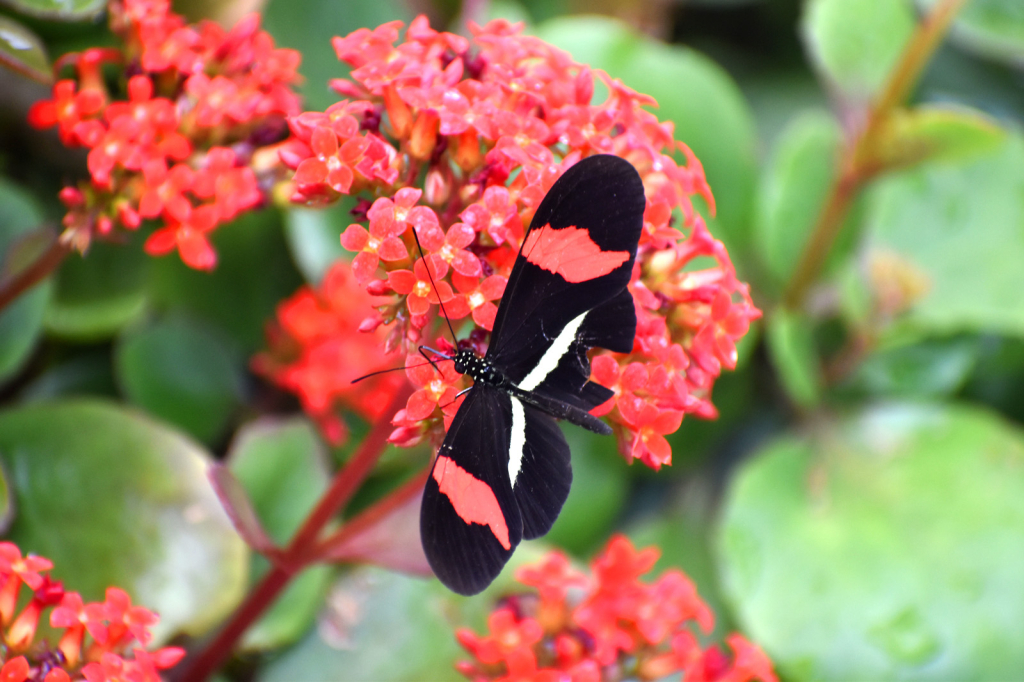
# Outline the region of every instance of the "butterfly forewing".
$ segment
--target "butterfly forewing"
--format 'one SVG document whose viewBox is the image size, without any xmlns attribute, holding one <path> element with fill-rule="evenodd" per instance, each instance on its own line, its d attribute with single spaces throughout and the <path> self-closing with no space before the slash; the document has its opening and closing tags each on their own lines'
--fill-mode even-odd
<svg viewBox="0 0 1024 682">
<path fill-rule="evenodd" d="M 488 585 L 500 571 L 522 538 L 522 520 L 509 480 L 508 463 L 512 424 L 512 397 L 487 385 L 477 385 L 468 393 L 458 411 L 439 450 L 426 485 L 421 508 L 420 528 L 423 547 L 431 567 L 444 584 L 459 594 L 475 594 Z"/>
<path fill-rule="evenodd" d="M 628 284 L 642 227 L 645 204 L 643 186 L 638 174 L 629 162 L 615 156 L 599 155 L 584 159 L 565 172 L 541 202 L 513 268 L 496 316 L 487 358 L 517 384 L 533 370 L 558 336 L 571 322 L 619 294 Z M 635 329 L 635 319 L 622 321 L 621 328 L 632 339 Z"/>
</svg>

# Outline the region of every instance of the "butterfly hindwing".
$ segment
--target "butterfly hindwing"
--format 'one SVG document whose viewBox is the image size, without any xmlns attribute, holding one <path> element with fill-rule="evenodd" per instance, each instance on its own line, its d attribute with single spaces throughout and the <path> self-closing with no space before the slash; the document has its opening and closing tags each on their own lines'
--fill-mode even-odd
<svg viewBox="0 0 1024 682">
<path fill-rule="evenodd" d="M 426 485 L 421 508 L 420 527 L 423 547 L 433 571 L 448 587 L 461 594 L 475 594 L 488 585 L 498 574 L 522 538 L 523 524 L 509 479 L 508 462 L 512 429 L 512 397 L 501 391 L 482 384 L 473 387 L 461 405 L 439 450 Z"/>
<path fill-rule="evenodd" d="M 628 284 L 642 227 L 645 204 L 643 185 L 637 172 L 629 162 L 611 155 L 596 155 L 582 160 L 565 172 L 549 191 L 536 212 L 522 249 L 513 267 L 495 320 L 487 359 L 518 384 L 539 364 L 568 325 L 583 325 L 585 313 L 618 296 Z M 613 336 L 632 336 L 635 331 L 635 318 L 620 320 L 621 333 Z"/>
<path fill-rule="evenodd" d="M 636 315 L 632 296 L 628 289 L 623 289 L 618 295 L 587 313 L 568 352 L 563 354 L 554 370 L 547 374 L 533 392 L 568 403 L 583 410 L 588 411 L 608 400 L 613 395 L 612 391 L 589 380 L 591 372 L 587 351 L 591 348 L 598 347 L 624 353 L 632 350 L 636 321 Z"/>
<path fill-rule="evenodd" d="M 569 447 L 557 422 L 550 416 L 532 406 L 519 403 L 513 397 L 513 433 L 510 454 L 510 477 L 515 474 L 513 490 L 522 518 L 524 539 L 532 539 L 546 534 L 556 519 L 568 495 L 572 480 L 572 473 Z"/>
</svg>

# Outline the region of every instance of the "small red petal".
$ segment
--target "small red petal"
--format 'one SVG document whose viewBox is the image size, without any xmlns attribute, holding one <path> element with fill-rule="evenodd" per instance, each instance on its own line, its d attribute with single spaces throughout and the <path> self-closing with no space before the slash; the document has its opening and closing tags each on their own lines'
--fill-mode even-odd
<svg viewBox="0 0 1024 682">
<path fill-rule="evenodd" d="M 402 240 L 396 237 L 389 237 L 382 242 L 378 250 L 380 258 L 387 261 L 395 261 L 404 259 L 408 257 L 408 252 Z"/>
<path fill-rule="evenodd" d="M 369 239 L 369 235 L 365 228 L 357 224 L 352 224 L 343 232 L 340 238 L 341 245 L 349 251 L 358 252 L 363 250 Z"/>
<path fill-rule="evenodd" d="M 394 289 L 396 293 L 403 294 L 409 294 L 416 285 L 417 279 L 412 272 L 405 270 L 396 270 L 388 273 L 388 283 Z"/>
</svg>

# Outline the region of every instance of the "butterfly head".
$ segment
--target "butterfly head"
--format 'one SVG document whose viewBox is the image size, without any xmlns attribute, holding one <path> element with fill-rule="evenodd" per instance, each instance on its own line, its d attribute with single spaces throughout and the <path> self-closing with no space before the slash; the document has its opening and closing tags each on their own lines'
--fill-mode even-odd
<svg viewBox="0 0 1024 682">
<path fill-rule="evenodd" d="M 496 386 L 504 386 L 510 382 L 501 371 L 496 368 L 484 357 L 479 355 L 471 348 L 459 348 L 453 359 L 454 363 L 454 369 L 461 374 L 468 374 L 476 382 Z"/>
</svg>

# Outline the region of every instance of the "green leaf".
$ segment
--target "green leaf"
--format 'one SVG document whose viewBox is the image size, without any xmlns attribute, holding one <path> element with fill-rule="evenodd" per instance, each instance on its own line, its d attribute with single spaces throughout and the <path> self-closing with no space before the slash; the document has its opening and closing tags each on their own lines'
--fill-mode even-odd
<svg viewBox="0 0 1024 682">
<path fill-rule="evenodd" d="M 625 503 L 629 487 L 629 471 L 617 451 L 614 439 L 570 426 L 563 431 L 572 453 L 573 483 L 563 508 L 551 530 L 545 537 L 545 541 L 559 546 L 579 555 L 589 553 L 602 539 L 606 538 Z"/>
<path fill-rule="evenodd" d="M 882 180 L 871 198 L 867 221 L 869 263 L 878 257 L 904 261 L 925 280 L 926 290 L 906 316 L 905 323 L 921 331 L 943 334 L 965 331 L 983 331 L 1024 335 L 1024 267 L 1024 231 L 1024 138 L 1012 133 L 996 151 L 965 164 L 931 164 Z"/>
<path fill-rule="evenodd" d="M 172 311 L 184 312 L 216 328 L 235 342 L 237 350 L 247 355 L 264 347 L 264 324 L 275 315 L 276 306 L 295 291 L 303 281 L 289 256 L 287 245 L 282 235 L 281 214 L 273 209 L 248 213 L 230 223 L 219 227 L 212 235 L 212 242 L 218 254 L 218 263 L 214 272 L 203 272 L 187 268 L 176 255 L 153 259 L 150 292 L 155 302 Z"/>
<path fill-rule="evenodd" d="M 798 405 L 805 408 L 812 407 L 820 402 L 823 382 L 813 335 L 814 330 L 810 319 L 804 315 L 778 308 L 769 316 L 767 323 L 767 346 L 772 364 L 778 374 L 780 381 L 788 396 Z"/>
<path fill-rule="evenodd" d="M 998 411 L 1009 419 L 1024 423 L 1024 340 L 1013 337 L 997 337 L 986 335 L 980 339 L 978 357 L 969 381 L 962 394 L 965 399 L 984 404 Z"/>
<path fill-rule="evenodd" d="M 314 209 L 294 208 L 285 212 L 285 236 L 295 262 L 307 282 L 314 285 L 318 284 L 329 269 L 337 261 L 349 254 L 340 244 L 340 235 L 354 220 L 349 211 L 356 204 L 353 198 L 344 196 L 335 204 L 327 208 Z"/>
<path fill-rule="evenodd" d="M 968 380 L 977 361 L 980 351 L 978 338 L 973 337 L 957 337 L 948 339 L 932 339 L 919 343 L 882 350 L 871 355 L 862 362 L 847 383 L 846 390 L 882 397 L 926 398 L 952 395 L 962 388 Z"/>
<path fill-rule="evenodd" d="M 791 276 L 820 213 L 829 190 L 836 178 L 838 160 L 841 152 L 842 132 L 833 118 L 824 112 L 808 111 L 796 117 L 780 136 L 759 188 L 755 227 L 762 258 L 780 290 Z"/>
<path fill-rule="evenodd" d="M 349 66 L 339 61 L 331 45 L 331 39 L 336 36 L 344 36 L 360 28 L 374 28 L 383 23 L 398 19 L 408 22 L 412 17 L 405 4 L 389 0 L 375 0 L 371 2 L 348 2 L 340 4 L 332 0 L 272 0 L 266 8 L 263 22 L 265 29 L 271 33 L 280 47 L 289 47 L 302 51 L 301 73 L 305 79 L 302 91 L 306 110 L 322 111 L 341 98 L 328 88 L 330 79 L 348 76 Z"/>
<path fill-rule="evenodd" d="M 959 12 L 953 25 L 950 37 L 952 41 L 967 48 L 973 52 L 987 58 L 1000 61 L 1012 66 L 1019 66 L 1024 58 L 1024 6 L 1017 0 L 970 0 Z M 936 4 L 936 0 L 917 0 L 922 9 L 930 9 Z"/>
<path fill-rule="evenodd" d="M 868 161 L 885 168 L 909 166 L 925 161 L 955 161 L 978 154 L 989 153 L 997 149 L 1006 139 L 1007 131 L 990 118 L 980 113 L 969 109 L 934 106 L 923 106 L 908 110 L 897 110 L 891 114 L 883 131 L 878 147 L 877 158 Z"/>
<path fill-rule="evenodd" d="M 864 101 L 872 99 L 882 87 L 914 31 L 915 20 L 910 0 L 812 0 L 806 4 L 800 28 L 804 42 L 814 65 L 822 76 L 849 100 Z"/>
<path fill-rule="evenodd" d="M 95 19 L 106 7 L 106 0 L 3 0 L 3 4 L 8 5 L 17 12 L 52 21 L 83 22 Z"/>
<path fill-rule="evenodd" d="M 202 323 L 179 316 L 170 316 L 164 320 L 129 330 L 120 336 L 115 347 L 115 367 L 118 380 L 128 400 L 151 414 L 179 427 L 205 443 L 214 444 L 223 434 L 233 414 L 242 403 L 244 360 L 234 352 L 228 341 Z"/>
<path fill-rule="evenodd" d="M 846 418 L 811 435 L 778 439 L 745 464 L 728 490 L 717 541 L 725 591 L 748 635 L 766 649 L 784 678 L 793 680 L 966 679 L 1013 679 L 1024 664 L 1024 645 L 1014 625 L 1024 609 L 1024 587 L 1018 571 L 1024 560 L 1024 477 L 1024 433 L 988 412 L 960 406 L 886 404 Z"/>
<path fill-rule="evenodd" d="M 26 551 L 46 556 L 54 562 L 53 576 L 88 600 L 102 600 L 105 589 L 112 584 L 126 589 L 135 601 L 159 613 L 158 641 L 180 631 L 200 636 L 226 616 L 242 598 L 248 566 L 247 550 L 234 531 L 207 482 L 205 472 L 210 459 L 208 453 L 188 439 L 141 415 L 98 400 L 59 401 L 0 412 L 0 457 L 11 476 L 18 514 L 7 538 Z"/>
<path fill-rule="evenodd" d="M 267 532 L 278 545 L 285 546 L 329 485 L 330 475 L 323 446 L 314 428 L 303 418 L 280 421 L 267 418 L 247 425 L 239 433 L 229 452 L 228 466 L 247 492 L 259 518 Z M 332 571 L 325 565 L 306 570 L 295 579 L 270 609 L 244 636 L 243 646 L 248 649 L 267 649 L 279 647 L 297 640 L 311 625 L 325 594 Z M 261 557 L 253 556 L 253 582 L 266 572 L 269 563 Z"/>
<path fill-rule="evenodd" d="M 285 420 L 265 418 L 242 427 L 232 445 L 228 458 L 228 464 L 232 472 L 247 491 L 260 519 L 271 538 L 280 545 L 286 544 L 327 488 L 330 478 L 324 447 L 314 427 L 302 417 Z"/>
<path fill-rule="evenodd" d="M 58 398 L 74 396 L 91 396 L 115 399 L 121 397 L 114 379 L 111 355 L 108 346 L 79 350 L 65 361 L 52 365 L 36 377 L 19 395 L 19 400 L 24 403 L 52 400 Z"/>
<path fill-rule="evenodd" d="M 453 668 L 455 661 L 469 659 L 468 653 L 458 645 L 453 632 L 459 627 L 471 627 L 478 633 L 484 633 L 486 616 L 499 596 L 524 589 L 511 578 L 517 567 L 540 560 L 541 544 L 527 541 L 521 545 L 497 580 L 480 595 L 467 598 L 452 593 L 437 581 L 411 577 L 370 567 L 359 568 L 344 575 L 332 588 L 318 624 L 303 640 L 261 670 L 257 678 L 260 682 L 292 682 L 296 680 L 316 680 L 320 682 L 347 682 L 351 680 L 371 680 L 375 682 L 438 682 L 464 680 Z"/>
<path fill-rule="evenodd" d="M 0 179 L 0 252 L 3 256 L 3 266 L 0 270 L 0 277 L 5 278 L 18 274 L 46 248 L 54 237 L 53 232 L 39 228 L 43 219 L 42 210 L 37 206 L 32 196 L 15 185 Z M 41 334 L 44 311 L 52 289 L 48 278 L 22 294 L 0 313 L 0 381 L 6 380 L 16 374 L 26 363 Z"/>
<path fill-rule="evenodd" d="M 607 18 L 589 16 L 559 18 L 537 26 L 535 35 L 571 53 L 576 60 L 604 70 L 638 91 L 653 96 L 660 106 L 653 110 L 660 120 L 673 122 L 675 129 L 675 138 L 687 144 L 702 162 L 718 208 L 717 217 L 709 223 L 713 231 L 738 258 L 749 249 L 749 230 L 756 166 L 756 133 L 752 115 L 738 87 L 725 70 L 704 55 L 688 48 L 667 45 L 642 36 L 620 22 Z"/>
<path fill-rule="evenodd" d="M 93 341 L 110 337 L 144 313 L 147 301 L 145 286 L 149 264 L 148 257 L 141 250 L 141 235 L 135 233 L 126 245 L 94 240 L 85 256 L 71 254 L 63 263 L 55 279 L 55 289 L 46 309 L 44 323 L 50 334 L 78 341 Z"/>
<path fill-rule="evenodd" d="M 0 65 L 45 84 L 50 84 L 53 80 L 51 68 L 45 46 L 40 38 L 28 28 L 8 17 L 0 16 Z"/>
</svg>

